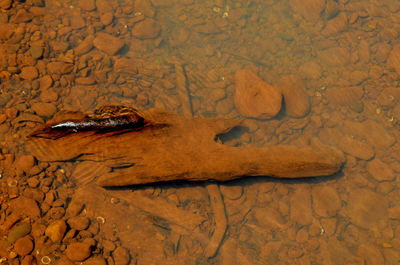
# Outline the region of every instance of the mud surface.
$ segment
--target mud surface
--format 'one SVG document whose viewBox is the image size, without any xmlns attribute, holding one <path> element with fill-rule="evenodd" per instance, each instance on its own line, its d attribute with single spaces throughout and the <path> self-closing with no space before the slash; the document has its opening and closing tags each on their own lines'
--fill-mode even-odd
<svg viewBox="0 0 400 265">
<path fill-rule="evenodd" d="M 0 261 L 5 264 L 319 264 L 397 264 L 400 260 L 400 206 L 399 202 L 400 142 L 399 76 L 400 72 L 400 5 L 398 1 L 297 0 L 279 1 L 208 1 L 144 0 L 128 1 L 84 0 L 78 1 L 0 0 L 0 204 Z M 119 104 L 146 109 L 154 107 L 188 116 L 241 118 L 247 128 L 235 137 L 221 138 L 229 146 L 267 147 L 271 145 L 332 145 L 346 154 L 346 163 L 341 173 L 332 177 L 303 180 L 250 179 L 223 184 L 207 183 L 178 183 L 121 188 L 105 190 L 85 179 L 89 174 L 104 175 L 108 169 L 92 161 L 74 162 L 44 162 L 25 150 L 25 136 L 63 110 L 89 112 L 105 104 Z"/>
</svg>

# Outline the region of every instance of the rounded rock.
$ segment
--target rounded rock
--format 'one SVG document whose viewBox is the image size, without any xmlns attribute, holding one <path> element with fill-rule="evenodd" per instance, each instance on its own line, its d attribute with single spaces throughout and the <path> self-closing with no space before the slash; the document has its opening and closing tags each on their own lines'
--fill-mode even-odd
<svg viewBox="0 0 400 265">
<path fill-rule="evenodd" d="M 66 256 L 72 261 L 77 261 L 77 262 L 86 260 L 91 254 L 91 246 L 90 244 L 77 242 L 78 243 L 73 243 L 68 246 L 65 252 Z"/>
<path fill-rule="evenodd" d="M 27 80 L 32 80 L 37 78 L 39 74 L 38 75 L 38 70 L 33 66 L 26 66 L 21 69 L 20 77 Z"/>
<path fill-rule="evenodd" d="M 21 256 L 25 256 L 32 252 L 34 245 L 32 240 L 28 235 L 17 240 L 14 245 L 15 251 Z"/>
<path fill-rule="evenodd" d="M 57 220 L 48 226 L 45 231 L 45 235 L 49 237 L 53 242 L 59 242 L 62 240 L 67 228 L 67 227 L 64 221 L 62 220 Z"/>
</svg>

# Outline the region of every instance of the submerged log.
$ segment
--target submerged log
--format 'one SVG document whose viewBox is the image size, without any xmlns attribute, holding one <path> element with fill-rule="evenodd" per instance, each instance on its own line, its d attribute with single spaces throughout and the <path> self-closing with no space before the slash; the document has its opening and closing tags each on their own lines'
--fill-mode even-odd
<svg viewBox="0 0 400 265">
<path fill-rule="evenodd" d="M 216 135 L 223 134 L 240 125 L 241 121 L 218 118 L 188 118 L 164 111 L 153 109 L 147 111 L 139 112 L 135 111 L 133 115 L 140 115 L 141 119 L 137 117 L 131 129 L 128 125 L 114 127 L 107 130 L 94 127 L 90 129 L 68 129 L 67 133 L 61 135 L 59 131 L 52 129 L 55 125 L 68 122 L 68 119 L 50 121 L 33 132 L 27 139 L 27 149 L 40 161 L 66 161 L 71 160 L 94 161 L 106 166 L 110 169 L 109 173 L 98 176 L 92 176 L 100 186 L 121 186 L 178 180 L 199 181 L 212 180 L 225 181 L 247 176 L 269 176 L 283 178 L 290 178 L 324 176 L 333 174 L 339 171 L 344 161 L 344 155 L 339 151 L 331 147 L 320 147 L 274 146 L 266 148 L 240 147 L 232 147 L 224 145 L 215 141 Z M 141 127 L 137 125 L 137 120 L 144 121 Z M 55 132 L 57 137 L 52 137 Z"/>
</svg>

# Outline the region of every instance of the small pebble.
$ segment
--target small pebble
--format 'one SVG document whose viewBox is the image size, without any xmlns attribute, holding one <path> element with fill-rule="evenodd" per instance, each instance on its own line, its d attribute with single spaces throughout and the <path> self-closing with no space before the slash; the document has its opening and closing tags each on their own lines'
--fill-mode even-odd
<svg viewBox="0 0 400 265">
<path fill-rule="evenodd" d="M 7 238 L 10 243 L 13 243 L 17 241 L 18 239 L 23 237 L 30 233 L 31 229 L 31 224 L 28 222 L 24 222 L 14 226 L 10 231 Z"/>
<path fill-rule="evenodd" d="M 27 255 L 32 252 L 33 248 L 34 245 L 32 240 L 28 235 L 17 240 L 14 245 L 15 250 L 20 256 L 24 256 Z"/>
<path fill-rule="evenodd" d="M 72 261 L 82 261 L 88 258 L 91 254 L 91 245 L 87 243 L 81 243 L 77 242 L 79 243 L 73 243 L 68 246 L 65 252 L 66 256 Z"/>
<path fill-rule="evenodd" d="M 45 235 L 49 237 L 53 242 L 59 242 L 62 240 L 67 228 L 67 227 L 64 221 L 62 220 L 57 220 L 48 226 L 45 231 Z"/>
<path fill-rule="evenodd" d="M 130 260 L 130 256 L 128 250 L 122 247 L 117 247 L 113 253 L 112 255 L 115 263 L 115 265 L 126 265 L 128 264 Z"/>
</svg>

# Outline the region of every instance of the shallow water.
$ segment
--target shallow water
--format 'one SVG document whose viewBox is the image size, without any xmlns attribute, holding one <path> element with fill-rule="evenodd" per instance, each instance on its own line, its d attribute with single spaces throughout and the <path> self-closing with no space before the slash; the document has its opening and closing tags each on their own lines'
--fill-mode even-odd
<svg viewBox="0 0 400 265">
<path fill-rule="evenodd" d="M 31 233 L 21 235 L 18 244 L 2 237 L 0 248 L 1 262 L 29 264 L 35 259 L 41 264 L 71 264 L 86 260 L 84 264 L 213 264 L 398 264 L 400 260 L 400 226 L 399 181 L 400 163 L 399 126 L 400 24 L 400 3 L 396 1 L 299 0 L 279 1 L 202 1 L 150 0 L 122 1 L 90 0 L 72 1 L 28 0 L 24 2 L 2 0 L 0 19 L 0 188 L 0 236 L 6 236 L 21 224 L 31 224 Z M 25 136 L 60 110 L 91 112 L 97 107 L 108 104 L 133 106 L 145 110 L 154 107 L 192 117 L 218 117 L 242 119 L 248 129 L 222 139 L 225 144 L 235 146 L 267 147 L 271 145 L 331 145 L 345 153 L 346 162 L 340 173 L 333 176 L 294 180 L 264 178 L 248 178 L 226 183 L 172 183 L 104 189 L 94 184 L 91 177 L 107 174 L 110 166 L 94 161 L 42 162 L 25 151 Z M 284 94 L 280 112 L 265 119 L 248 118 L 235 97 L 239 84 L 237 71 L 247 69 L 264 81 L 256 81 Z M 65 231 L 53 240 L 49 226 L 62 227 L 59 220 L 67 224 Z M 259 103 L 249 100 L 245 108 L 252 109 Z M 265 100 L 264 93 L 260 105 L 281 104 Z M 77 245 L 80 258 L 70 254 Z M 22 251 L 34 241 L 29 253 Z"/>
</svg>

